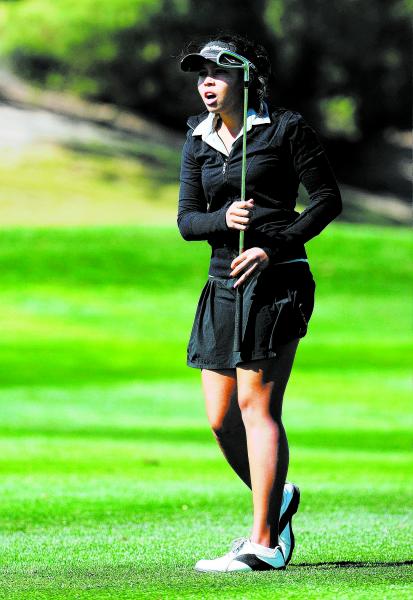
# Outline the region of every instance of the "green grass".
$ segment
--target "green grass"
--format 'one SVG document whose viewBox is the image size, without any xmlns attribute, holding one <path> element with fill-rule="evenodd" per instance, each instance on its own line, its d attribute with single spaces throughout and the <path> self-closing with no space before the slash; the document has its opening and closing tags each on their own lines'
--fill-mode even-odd
<svg viewBox="0 0 413 600">
<path fill-rule="evenodd" d="M 197 558 L 226 552 L 231 539 L 248 534 L 251 521 L 251 495 L 224 462 L 208 428 L 197 371 L 185 367 L 185 349 L 196 303 L 207 272 L 208 247 L 181 241 L 174 228 L 18 229 L 3 231 L 0 241 L 0 467 L 2 492 L 0 498 L 0 598 L 158 598 L 194 598 L 258 599 L 281 594 L 288 598 L 406 598 L 412 595 L 411 537 L 412 533 L 410 367 L 411 343 L 409 254 L 413 243 L 406 230 L 333 225 L 308 246 L 317 285 L 317 304 L 308 335 L 301 343 L 285 401 L 285 420 L 291 444 L 290 478 L 302 488 L 302 504 L 294 523 L 298 547 L 286 572 L 228 576 L 195 574 L 192 567 Z"/>
<path fill-rule="evenodd" d="M 0 211 L 3 225 L 47 226 L 81 226 L 85 224 L 102 225 L 106 224 L 127 225 L 132 223 L 173 224 L 175 220 L 174 200 L 178 194 L 177 175 L 180 157 L 177 149 L 167 145 L 167 140 L 163 145 L 138 137 L 130 139 L 125 135 L 116 138 L 109 137 L 108 141 L 89 143 L 75 141 L 61 145 L 43 142 L 15 151 L 4 152 L 0 172 L 2 184 L 0 192 Z M 105 130 L 101 129 L 99 134 L 104 137 Z"/>
</svg>

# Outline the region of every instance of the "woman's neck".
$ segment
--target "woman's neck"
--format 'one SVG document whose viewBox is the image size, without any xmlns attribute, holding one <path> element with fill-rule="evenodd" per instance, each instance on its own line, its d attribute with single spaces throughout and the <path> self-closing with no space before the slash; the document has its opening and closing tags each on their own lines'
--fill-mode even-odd
<svg viewBox="0 0 413 600">
<path fill-rule="evenodd" d="M 239 132 L 242 126 L 242 110 L 234 112 L 228 113 L 220 113 L 221 122 L 223 126 L 227 129 L 229 133 L 235 137 Z"/>
</svg>

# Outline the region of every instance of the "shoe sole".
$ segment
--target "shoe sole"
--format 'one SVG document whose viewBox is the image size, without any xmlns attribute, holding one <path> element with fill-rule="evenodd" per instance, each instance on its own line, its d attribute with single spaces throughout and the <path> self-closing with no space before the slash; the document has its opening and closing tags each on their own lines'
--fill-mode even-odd
<svg viewBox="0 0 413 600">
<path fill-rule="evenodd" d="M 300 491 L 297 486 L 293 485 L 293 494 L 292 499 L 287 509 L 283 514 L 280 520 L 279 526 L 279 530 L 282 532 L 288 524 L 290 528 L 290 532 L 291 546 L 289 557 L 285 561 L 286 567 L 290 561 L 293 554 L 294 549 L 295 545 L 295 538 L 292 527 L 292 518 L 297 511 L 300 501 Z"/>
</svg>

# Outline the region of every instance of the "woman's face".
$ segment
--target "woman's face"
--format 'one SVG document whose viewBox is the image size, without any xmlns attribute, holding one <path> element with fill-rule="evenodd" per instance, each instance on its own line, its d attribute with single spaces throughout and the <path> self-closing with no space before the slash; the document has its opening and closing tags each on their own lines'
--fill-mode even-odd
<svg viewBox="0 0 413 600">
<path fill-rule="evenodd" d="M 207 60 L 199 72 L 198 81 L 198 91 L 208 111 L 214 113 L 223 113 L 230 114 L 242 110 L 243 95 L 242 94 L 243 87 L 242 70 L 234 69 L 226 69 L 218 65 L 212 61 Z"/>
</svg>

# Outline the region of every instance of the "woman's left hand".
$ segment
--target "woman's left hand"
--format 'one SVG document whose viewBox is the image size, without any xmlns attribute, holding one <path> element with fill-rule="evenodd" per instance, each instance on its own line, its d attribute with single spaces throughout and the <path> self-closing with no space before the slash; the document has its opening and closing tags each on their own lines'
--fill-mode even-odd
<svg viewBox="0 0 413 600">
<path fill-rule="evenodd" d="M 254 272 L 264 270 L 269 264 L 269 258 L 267 254 L 263 249 L 256 247 L 246 250 L 231 262 L 231 270 L 230 277 L 235 277 L 242 272 L 242 276 L 238 278 L 233 287 L 236 288 L 247 280 Z"/>
</svg>

